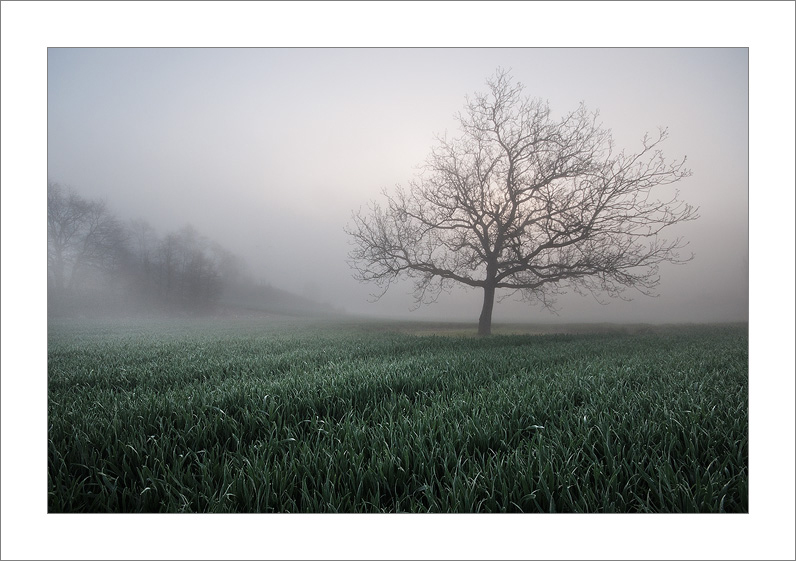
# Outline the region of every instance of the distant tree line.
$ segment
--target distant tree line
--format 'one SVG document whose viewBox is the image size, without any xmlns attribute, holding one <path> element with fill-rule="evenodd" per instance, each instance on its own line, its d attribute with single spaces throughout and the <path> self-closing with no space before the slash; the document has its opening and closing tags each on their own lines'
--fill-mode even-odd
<svg viewBox="0 0 796 561">
<path fill-rule="evenodd" d="M 48 313 L 52 315 L 108 310 L 143 309 L 209 311 L 217 304 L 225 286 L 237 281 L 243 265 L 236 255 L 202 235 L 189 225 L 161 236 L 143 219 L 122 221 L 110 211 L 103 201 L 86 199 L 72 190 L 48 180 L 47 215 L 48 247 Z"/>
</svg>

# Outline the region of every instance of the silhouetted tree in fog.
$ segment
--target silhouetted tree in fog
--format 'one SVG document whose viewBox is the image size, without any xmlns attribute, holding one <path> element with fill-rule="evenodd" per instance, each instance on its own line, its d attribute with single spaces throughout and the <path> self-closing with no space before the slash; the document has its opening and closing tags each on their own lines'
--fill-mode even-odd
<svg viewBox="0 0 796 561">
<path fill-rule="evenodd" d="M 126 232 L 116 217 L 109 212 L 104 202 L 88 200 L 52 181 L 48 181 L 47 229 L 48 233 L 48 281 L 51 297 L 58 299 L 72 293 L 94 276 L 118 273 L 123 263 L 126 246 Z"/>
<path fill-rule="evenodd" d="M 231 259 L 229 252 L 202 236 L 191 225 L 186 225 L 178 231 L 167 235 L 160 243 L 159 250 L 156 254 L 157 284 L 162 295 L 169 304 L 195 309 L 206 308 L 217 300 L 227 280 L 224 275 L 230 271 L 223 269 Z"/>
<path fill-rule="evenodd" d="M 555 296 L 567 288 L 617 297 L 629 286 L 650 295 L 658 283 L 658 265 L 663 262 L 686 262 L 677 252 L 686 244 L 679 238 L 667 240 L 659 236 L 665 227 L 696 218 L 695 209 L 674 195 L 667 201 L 654 200 L 651 190 L 658 186 L 674 183 L 690 174 L 683 161 L 667 162 L 659 147 L 668 134 L 663 129 L 654 137 L 645 136 L 639 152 L 616 151 L 610 132 L 597 123 L 598 113 L 589 112 L 583 105 L 555 121 L 546 102 L 524 96 L 521 84 L 513 84 L 509 75 L 500 69 L 488 83 L 489 91 L 469 99 L 459 118 L 461 136 L 451 139 L 442 137 L 428 158 L 421 175 L 405 190 L 399 187 L 392 195 L 385 192 L 386 209 L 373 202 L 367 213 L 355 212 L 347 229 L 355 244 L 350 255 L 358 280 L 374 282 L 385 292 L 399 276 L 414 278 L 416 303 L 433 301 L 456 283 L 484 289 L 478 334 L 490 334 L 494 300 L 497 289 L 520 293 L 524 300 L 552 307 Z"/>
</svg>

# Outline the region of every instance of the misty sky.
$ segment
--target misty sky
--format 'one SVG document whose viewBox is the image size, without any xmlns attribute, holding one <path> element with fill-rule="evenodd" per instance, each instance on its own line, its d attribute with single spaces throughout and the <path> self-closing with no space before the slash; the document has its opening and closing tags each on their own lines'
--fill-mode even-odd
<svg viewBox="0 0 796 561">
<path fill-rule="evenodd" d="M 576 108 L 579 102 L 600 111 L 603 124 L 612 130 L 618 147 L 636 151 L 644 134 L 666 125 L 671 135 L 662 148 L 670 160 L 686 156 L 694 175 L 676 185 L 685 201 L 699 208 L 700 220 L 670 229 L 668 236 L 685 235 L 696 258 L 686 266 L 662 265 L 658 299 L 627 291 L 632 301 L 611 300 L 607 307 L 577 295 L 559 298 L 560 315 L 508 300 L 495 306 L 494 321 L 618 321 L 651 322 L 747 320 L 748 316 L 748 51 L 744 49 L 330 49 L 53 49 L 48 49 L 48 177 L 92 198 L 102 197 L 120 218 L 145 218 L 162 234 L 188 223 L 244 258 L 255 276 L 280 287 L 343 307 L 348 312 L 421 318 L 478 320 L 482 291 L 459 289 L 414 312 L 410 283 L 396 285 L 377 303 L 368 302 L 376 287 L 356 282 L 346 262 L 350 247 L 344 229 L 352 210 L 381 198 L 380 189 L 408 184 L 434 144 L 435 134 L 458 133 L 453 115 L 464 107 L 465 95 L 485 90 L 485 80 L 500 66 L 509 69 L 530 95 L 548 100 L 555 116 Z"/>
</svg>

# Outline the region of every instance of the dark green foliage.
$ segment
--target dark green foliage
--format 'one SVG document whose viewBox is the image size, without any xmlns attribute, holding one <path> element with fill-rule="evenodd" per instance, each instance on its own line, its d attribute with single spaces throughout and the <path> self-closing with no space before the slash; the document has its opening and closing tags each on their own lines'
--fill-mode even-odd
<svg viewBox="0 0 796 561">
<path fill-rule="evenodd" d="M 425 336 L 340 324 L 331 329 L 296 325 L 267 328 L 253 322 L 204 328 L 177 324 L 119 330 L 101 326 L 69 330 L 51 327 L 49 350 L 48 461 L 49 512 L 748 512 L 748 379 L 746 326 L 659 328 L 646 333 L 588 333 L 564 335 L 503 335 L 490 338 Z"/>
</svg>

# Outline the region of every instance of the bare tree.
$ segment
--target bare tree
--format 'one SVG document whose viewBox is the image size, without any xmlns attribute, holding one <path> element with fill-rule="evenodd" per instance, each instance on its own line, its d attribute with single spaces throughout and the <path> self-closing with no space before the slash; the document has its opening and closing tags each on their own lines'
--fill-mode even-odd
<svg viewBox="0 0 796 561">
<path fill-rule="evenodd" d="M 74 245 L 79 244 L 84 218 L 88 211 L 87 204 L 73 193 L 69 193 L 57 183 L 48 180 L 47 201 L 48 264 L 48 278 L 51 290 L 59 294 L 63 292 L 67 284 L 68 264 L 71 259 Z"/>
<path fill-rule="evenodd" d="M 197 310 L 211 308 L 218 300 L 225 286 L 235 281 L 241 263 L 238 257 L 218 244 L 203 236 L 191 225 L 186 225 L 179 230 L 168 234 L 159 244 L 153 268 L 154 284 L 159 287 L 160 296 L 167 303 L 174 306 Z"/>
<path fill-rule="evenodd" d="M 354 212 L 347 231 L 354 239 L 351 262 L 358 280 L 377 283 L 383 295 L 394 280 L 405 276 L 415 280 L 415 300 L 418 305 L 436 300 L 442 290 L 449 290 L 456 283 L 484 289 L 484 299 L 477 333 L 489 335 L 496 290 L 505 289 L 507 297 L 519 291 L 524 300 L 553 308 L 557 295 L 568 289 L 619 298 L 627 286 L 650 296 L 659 282 L 658 267 L 661 262 L 687 262 L 693 255 L 681 259 L 678 251 L 686 245 L 680 237 L 669 241 L 660 237 L 663 228 L 698 217 L 694 208 L 678 199 L 678 192 L 665 202 L 652 198 L 652 189 L 690 176 L 684 161 L 666 162 L 659 147 L 668 135 L 664 128 L 654 137 L 645 136 L 639 152 L 630 154 L 615 149 L 611 134 L 598 123 L 598 114 L 583 106 L 555 121 L 546 102 L 524 96 L 522 84 L 513 84 L 510 75 L 501 69 L 487 82 L 490 91 L 468 99 L 464 112 L 458 115 L 462 135 L 453 139 L 439 138 L 420 174 L 405 190 L 399 186 L 393 195 L 385 191 L 386 209 L 372 202 L 367 213 Z"/>
<path fill-rule="evenodd" d="M 104 202 L 88 200 L 52 181 L 48 181 L 48 206 L 47 210 L 48 242 L 48 272 L 51 288 L 55 294 L 60 295 L 67 291 L 74 291 L 88 273 L 92 272 L 113 273 L 119 266 L 125 250 L 126 238 L 125 230 L 113 214 L 109 212 Z"/>
<path fill-rule="evenodd" d="M 131 242 L 131 251 L 135 260 L 136 264 L 144 274 L 149 275 L 151 270 L 157 238 L 157 234 L 154 228 L 145 220 L 139 219 L 130 220 L 128 224 L 128 229 Z"/>
</svg>

